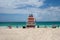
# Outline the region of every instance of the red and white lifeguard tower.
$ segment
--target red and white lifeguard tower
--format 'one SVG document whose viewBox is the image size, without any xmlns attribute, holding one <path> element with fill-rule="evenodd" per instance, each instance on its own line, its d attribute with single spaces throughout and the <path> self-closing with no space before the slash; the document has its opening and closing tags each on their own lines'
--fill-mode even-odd
<svg viewBox="0 0 60 40">
<path fill-rule="evenodd" d="M 34 19 L 33 14 L 31 14 L 28 16 L 27 27 L 28 28 L 35 28 L 35 17 Z"/>
</svg>

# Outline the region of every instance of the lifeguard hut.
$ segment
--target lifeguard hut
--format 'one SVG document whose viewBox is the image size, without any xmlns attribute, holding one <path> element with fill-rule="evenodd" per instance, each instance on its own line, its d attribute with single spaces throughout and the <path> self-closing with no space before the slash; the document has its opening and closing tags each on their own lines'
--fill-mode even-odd
<svg viewBox="0 0 60 40">
<path fill-rule="evenodd" d="M 27 28 L 35 28 L 35 17 L 34 19 L 33 14 L 29 14 L 27 24 Z"/>
</svg>

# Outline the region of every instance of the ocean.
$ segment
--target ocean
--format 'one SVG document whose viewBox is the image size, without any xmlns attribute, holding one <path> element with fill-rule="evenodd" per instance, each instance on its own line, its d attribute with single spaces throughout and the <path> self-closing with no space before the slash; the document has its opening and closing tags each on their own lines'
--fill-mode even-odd
<svg viewBox="0 0 60 40">
<path fill-rule="evenodd" d="M 3 26 L 1 27 L 7 26 L 17 27 L 16 26 L 22 27 L 27 25 L 25 24 L 28 22 L 0 22 L 0 27 Z M 43 27 L 47 26 L 48 27 L 52 27 L 52 25 L 58 25 L 60 28 L 60 22 L 36 22 L 37 27 L 39 24 L 39 27 Z"/>
</svg>

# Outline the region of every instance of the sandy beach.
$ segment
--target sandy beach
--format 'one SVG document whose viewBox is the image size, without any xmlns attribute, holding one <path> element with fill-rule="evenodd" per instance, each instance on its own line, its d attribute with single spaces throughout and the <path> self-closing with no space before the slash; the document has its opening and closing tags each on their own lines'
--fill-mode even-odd
<svg viewBox="0 0 60 40">
<path fill-rule="evenodd" d="M 30 28 L 29 29 L 25 28 L 27 29 L 17 28 L 10 29 L 6 28 L 0 28 L 0 40 L 60 40 L 60 29 L 56 28 L 57 29 L 47 28 Z"/>
</svg>

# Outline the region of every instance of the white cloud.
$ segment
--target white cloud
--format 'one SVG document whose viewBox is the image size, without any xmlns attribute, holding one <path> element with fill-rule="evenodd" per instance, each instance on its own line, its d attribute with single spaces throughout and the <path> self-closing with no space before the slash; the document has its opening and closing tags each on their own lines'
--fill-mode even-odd
<svg viewBox="0 0 60 40">
<path fill-rule="evenodd" d="M 37 7 L 42 6 L 44 1 L 42 0 L 40 0 L 40 3 L 39 0 L 16 0 L 15 3 L 16 1 L 16 5 L 22 5 L 20 4 L 24 5 L 27 4 L 29 5 L 33 5 Z"/>
<path fill-rule="evenodd" d="M 0 7 L 2 7 L 2 9 L 0 9 L 1 10 L 0 13 L 8 13 L 9 14 L 9 13 L 28 13 L 29 14 L 31 12 L 31 10 L 35 10 L 35 11 L 32 11 L 33 12 L 35 13 L 35 11 L 37 12 L 39 10 L 38 8 L 34 8 L 34 7 L 39 7 L 39 6 L 42 6 L 44 1 L 44 0 L 40 0 L 40 1 L 39 0 L 0 0 Z M 18 7 L 25 7 L 27 3 L 27 5 L 31 5 L 31 6 L 34 6 L 33 8 L 30 9 L 29 7 L 28 9 L 24 9 L 24 8 L 23 9 L 14 9 L 14 8 L 18 8 Z M 37 10 L 37 11 L 36 10 Z"/>
<path fill-rule="evenodd" d="M 13 8 L 14 6 L 14 1 L 16 0 L 0 0 L 0 7 L 9 8 Z"/>
<path fill-rule="evenodd" d="M 51 20 L 52 22 L 52 20 L 59 21 L 60 19 L 60 18 L 57 17 L 60 17 L 60 7 L 54 7 L 52 6 L 48 8 L 42 9 L 38 8 L 38 7 L 43 5 L 44 4 L 44 0 L 39 0 L 41 1 L 37 0 L 0 0 L 0 7 L 2 7 L 2 9 L 0 9 L 0 13 L 15 14 L 22 14 L 20 13 L 26 14 L 24 13 L 29 14 L 31 13 L 35 15 L 33 16 L 37 19 L 36 20 L 40 21 L 45 19 L 46 17 L 47 20 Z M 24 7 L 26 4 L 31 5 L 36 7 L 37 8 L 32 7 L 34 8 L 22 9 L 13 9 L 16 8 L 19 6 L 20 7 Z M 18 5 L 18 6 L 17 7 L 17 5 Z"/>
<path fill-rule="evenodd" d="M 11 8 L 15 8 L 17 4 L 18 5 L 21 5 L 19 6 L 27 4 L 29 5 L 33 5 L 37 7 L 44 5 L 43 4 L 43 0 L 41 0 L 39 3 L 39 0 L 0 0 L 0 7 Z"/>
</svg>

